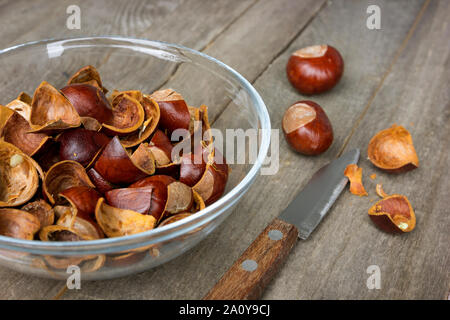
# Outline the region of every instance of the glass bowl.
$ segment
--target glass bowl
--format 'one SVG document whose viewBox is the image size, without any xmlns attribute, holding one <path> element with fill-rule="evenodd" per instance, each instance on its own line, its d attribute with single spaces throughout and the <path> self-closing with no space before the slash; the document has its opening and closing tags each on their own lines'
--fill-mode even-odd
<svg viewBox="0 0 450 320">
<path fill-rule="evenodd" d="M 257 156 L 253 161 L 247 161 L 243 164 L 233 164 L 233 159 L 227 159 L 232 169 L 225 193 L 221 199 L 196 214 L 174 223 L 145 232 L 129 236 L 91 241 L 69 242 L 53 242 L 31 241 L 0 236 L 0 264 L 17 271 L 38 276 L 64 280 L 75 268 L 79 268 L 82 280 L 108 279 L 136 273 L 155 267 L 180 255 L 197 244 L 219 225 L 231 212 L 253 183 L 263 163 L 270 143 L 270 119 L 263 101 L 251 84 L 237 72 L 223 63 L 200 52 L 178 45 L 155 41 L 118 37 L 90 37 L 32 42 L 0 50 L 0 64 L 3 79 L 0 88 L 1 104 L 5 105 L 23 91 L 32 94 L 43 79 L 58 88 L 64 86 L 70 75 L 85 65 L 93 65 L 100 71 L 105 88 L 118 90 L 137 89 L 150 93 L 160 88 L 172 88 L 181 93 L 191 106 L 208 105 L 212 126 L 225 133 L 225 129 L 254 129 L 258 133 Z M 245 139 L 246 150 L 249 150 L 249 139 Z"/>
</svg>

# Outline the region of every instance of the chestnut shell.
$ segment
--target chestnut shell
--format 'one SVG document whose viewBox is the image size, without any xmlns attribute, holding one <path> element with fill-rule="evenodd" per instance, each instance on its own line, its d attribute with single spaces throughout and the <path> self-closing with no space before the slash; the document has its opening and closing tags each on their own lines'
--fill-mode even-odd
<svg viewBox="0 0 450 320">
<path fill-rule="evenodd" d="M 81 128 L 74 129 L 63 132 L 58 138 L 59 144 L 60 142 L 59 156 L 61 160 L 71 160 L 76 161 L 86 167 L 92 161 L 102 148 L 108 144 L 110 140 L 105 134 Z"/>
<path fill-rule="evenodd" d="M 94 165 L 94 169 L 107 181 L 113 184 L 127 184 L 132 183 L 148 175 L 147 173 L 140 168 L 131 160 L 129 155 L 116 135 L 105 147 L 97 159 Z"/>
</svg>

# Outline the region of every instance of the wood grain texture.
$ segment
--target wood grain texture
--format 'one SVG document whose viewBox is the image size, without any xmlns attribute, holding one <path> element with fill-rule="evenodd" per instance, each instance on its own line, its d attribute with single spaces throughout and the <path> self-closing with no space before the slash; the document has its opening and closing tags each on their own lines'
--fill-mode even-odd
<svg viewBox="0 0 450 320">
<path fill-rule="evenodd" d="M 390 14 L 384 15 L 381 32 L 366 29 L 366 9 L 370 2 L 354 2 L 349 6 L 343 1 L 334 1 L 322 10 L 307 27 L 266 69 L 254 84 L 268 106 L 273 128 L 280 128 L 282 114 L 289 105 L 298 100 L 305 99 L 291 87 L 285 75 L 285 65 L 290 54 L 297 49 L 310 44 L 327 42 L 341 50 L 347 64 L 342 81 L 333 91 L 312 98 L 324 107 L 334 126 L 336 137 L 331 149 L 321 157 L 303 157 L 291 151 L 280 135 L 280 169 L 276 175 L 259 177 L 248 193 L 244 196 L 235 212 L 217 230 L 188 253 L 160 267 L 140 275 L 104 282 L 86 283 L 82 291 L 91 296 L 105 298 L 124 298 L 165 299 L 202 298 L 212 287 L 265 227 L 273 219 L 283 210 L 316 170 L 336 156 L 356 120 L 378 85 L 422 8 L 424 1 L 378 2 Z M 276 283 L 269 285 L 266 297 L 281 299 L 295 299 L 322 298 L 315 294 L 333 267 L 334 262 L 346 250 L 345 245 L 348 234 L 356 227 L 354 223 L 340 224 L 340 218 L 355 208 L 341 207 L 338 211 L 335 206 L 310 238 L 294 249 L 287 261 L 295 261 L 295 266 L 286 271 L 286 266 L 280 271 L 284 276 L 277 277 Z M 337 289 L 342 282 L 349 281 L 359 289 L 340 295 L 351 298 L 371 298 L 365 283 L 367 277 L 365 264 L 370 257 L 370 253 L 355 265 L 358 279 L 354 280 L 355 274 L 345 272 L 330 280 Z M 239 111 L 230 105 L 216 122 L 215 127 L 224 128 L 235 120 L 234 114 Z M 79 292 L 69 291 L 63 298 L 76 298 Z M 340 298 L 337 292 L 323 297 Z M 375 239 L 379 231 L 370 226 Z M 348 17 L 356 17 L 350 24 Z"/>
<path fill-rule="evenodd" d="M 66 10 L 67 6 L 74 3 L 67 0 L 52 2 L 38 0 L 36 1 L 11 1 L 2 3 L 0 13 L 0 24 L 2 32 L 0 43 L 1 48 L 29 41 L 50 38 L 58 38 L 71 36 L 102 35 L 106 34 L 141 37 L 170 41 L 187 45 L 197 49 L 203 48 L 228 26 L 238 16 L 252 4 L 253 0 L 245 1 L 229 0 L 214 1 L 213 7 L 209 7 L 216 15 L 210 13 L 202 0 L 181 1 L 111 1 L 85 0 L 79 3 L 82 16 L 82 28 L 78 30 L 70 30 L 65 27 L 67 17 Z M 36 278 L 18 273 L 2 267 L 0 277 L 3 281 L 4 287 L 9 289 L 0 292 L 0 299 L 37 299 L 52 298 L 59 293 L 65 282 Z M 0 102 L 4 104 L 17 94 L 15 88 L 10 96 L 3 95 Z M 38 83 L 46 76 L 42 74 L 32 74 L 33 79 Z M 74 71 L 80 67 L 75 60 L 72 66 L 64 66 Z M 4 78 L 1 85 L 8 86 Z M 197 14 L 205 18 L 199 21 Z M 170 70 L 166 72 L 166 77 L 170 77 Z M 178 14 L 173 14 L 176 9 Z M 60 79 L 62 83 L 66 79 Z"/>
<path fill-rule="evenodd" d="M 160 267 L 144 273 L 115 280 L 83 283 L 81 290 L 67 290 L 61 298 L 116 299 L 200 299 L 207 293 L 271 220 L 281 212 L 310 178 L 313 172 L 348 148 L 360 147 L 362 152 L 361 164 L 364 169 L 364 182 L 370 197 L 359 198 L 345 192 L 309 239 L 294 248 L 277 277 L 269 285 L 263 299 L 332 299 L 447 298 L 449 285 L 448 181 L 446 177 L 450 163 L 447 151 L 449 147 L 449 47 L 448 1 L 424 1 L 376 1 L 382 11 L 381 30 L 366 29 L 367 6 L 375 1 L 328 1 L 316 17 L 316 10 L 301 9 L 302 1 L 283 2 L 293 10 L 305 10 L 305 14 L 291 15 L 287 12 L 271 15 L 269 21 L 258 21 L 259 14 L 271 9 L 267 1 L 245 2 L 241 7 L 223 2 L 214 7 L 221 13 L 219 18 L 198 2 L 180 1 L 178 6 L 167 8 L 164 0 L 157 15 L 143 14 L 140 5 L 133 4 L 113 2 L 104 8 L 104 19 L 89 18 L 90 29 L 69 32 L 65 27 L 65 6 L 53 5 L 50 9 L 38 5 L 45 1 L 37 0 L 33 7 L 24 1 L 4 1 L 0 3 L 1 47 L 41 38 L 96 33 L 134 35 L 177 42 L 200 49 L 229 63 L 252 81 L 267 105 L 274 128 L 280 128 L 282 114 L 291 103 L 306 98 L 296 92 L 287 81 L 284 68 L 290 54 L 298 48 L 317 43 L 328 43 L 340 49 L 346 63 L 343 79 L 333 91 L 311 98 L 324 108 L 333 124 L 336 138 L 331 148 L 319 158 L 304 157 L 292 152 L 280 134 L 280 169 L 276 175 L 259 177 L 232 215 L 214 232 L 188 253 Z M 391 125 L 394 121 L 403 125 L 411 131 L 421 162 L 421 168 L 403 175 L 388 175 L 376 169 L 364 159 L 368 142 L 372 134 Z M 374 182 L 382 182 L 387 192 L 404 194 L 409 197 L 418 217 L 417 227 L 411 234 L 399 236 L 386 235 L 377 229 L 367 216 L 367 210 L 375 198 Z M 62 283 L 33 278 L 1 268 L 0 276 L 6 286 L 0 298 L 42 298 L 54 296 Z M 368 290 L 366 267 L 377 264 L 381 270 L 382 289 Z M 214 126 L 224 129 L 234 120 L 235 108 L 231 103 L 218 118 Z M 246 63 L 249 58 L 231 49 L 239 45 L 256 60 Z M 284 21 L 298 21 L 299 28 L 290 29 Z M 190 18 L 185 21 L 174 19 L 173 11 Z M 412 36 L 401 51 L 402 44 L 412 30 Z M 366 178 L 374 171 L 378 178 L 374 181 Z M 6 8 L 13 8 L 19 16 L 13 17 Z M 264 37 L 271 39 L 265 47 Z M 36 16 L 25 12 L 30 8 Z M 199 28 L 190 33 L 190 26 Z M 253 37 L 256 49 L 252 52 Z M 222 22 L 215 26 L 214 19 Z M 173 69 L 164 74 L 170 76 Z"/>
<path fill-rule="evenodd" d="M 259 299 L 268 283 L 270 282 L 285 260 L 298 239 L 298 231 L 295 226 L 279 219 L 275 218 L 263 231 L 223 276 L 219 281 L 208 293 L 204 298 L 207 300 L 240 300 Z M 281 231 L 281 240 L 273 236 L 278 237 Z M 248 266 L 244 265 L 247 262 Z"/>
</svg>

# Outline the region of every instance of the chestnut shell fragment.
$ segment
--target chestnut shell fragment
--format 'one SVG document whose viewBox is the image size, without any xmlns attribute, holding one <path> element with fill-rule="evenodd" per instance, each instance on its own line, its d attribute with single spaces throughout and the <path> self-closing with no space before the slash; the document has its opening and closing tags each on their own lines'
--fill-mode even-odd
<svg viewBox="0 0 450 320">
<path fill-rule="evenodd" d="M 80 83 L 75 84 L 71 84 L 61 89 L 61 91 L 70 102 L 78 113 L 80 117 L 88 117 L 93 118 L 102 123 L 107 123 L 111 121 L 113 114 L 111 107 L 103 92 L 96 87 L 88 84 Z"/>
<path fill-rule="evenodd" d="M 105 234 L 109 237 L 114 237 L 130 235 L 150 230 L 154 228 L 156 224 L 156 221 L 154 217 L 150 215 L 144 215 L 134 211 L 130 210 L 116 208 L 108 205 L 104 202 L 105 198 L 100 198 L 97 204 L 96 211 L 96 219 Z"/>
<path fill-rule="evenodd" d="M 205 203 L 207 205 L 211 204 L 216 201 L 221 197 L 224 192 L 228 177 L 229 168 L 224 157 L 221 155 L 217 149 L 214 149 L 213 156 L 214 161 L 208 163 L 205 171 L 202 177 L 198 183 L 193 186 L 193 190 L 197 192 L 201 196 Z"/>
<path fill-rule="evenodd" d="M 157 223 L 162 219 L 166 206 L 168 195 L 168 186 L 177 180 L 169 176 L 161 175 L 154 175 L 140 180 L 133 184 L 129 186 L 130 188 L 149 187 L 153 187 L 152 194 L 152 198 L 150 210 L 150 214 L 155 217 Z"/>
<path fill-rule="evenodd" d="M 31 104 L 32 100 L 30 96 L 27 94 L 23 92 L 21 92 L 17 98 L 6 105 L 6 107 L 12 110 L 13 110 L 19 114 L 28 122 L 30 121 L 31 113 Z"/>
<path fill-rule="evenodd" d="M 65 202 L 60 193 L 69 188 L 80 186 L 94 187 L 94 186 L 87 175 L 83 166 L 77 162 L 69 160 L 65 160 L 57 163 L 50 168 L 47 172 L 44 179 L 43 186 L 44 193 L 51 204 L 61 204 Z"/>
<path fill-rule="evenodd" d="M 85 83 L 90 84 L 102 89 L 103 93 L 105 93 L 106 94 L 108 90 L 105 88 L 103 86 L 100 75 L 96 68 L 91 65 L 86 65 L 88 66 L 83 67 L 80 69 L 74 74 L 70 78 L 67 83 L 68 85 L 78 83 Z"/>
<path fill-rule="evenodd" d="M 0 140 L 0 181 L 2 182 L 0 185 L 0 207 L 12 207 L 22 205 L 32 198 L 36 192 L 39 185 L 39 177 L 38 172 L 41 173 L 41 170 L 35 161 L 13 145 L 2 140 Z"/>
<path fill-rule="evenodd" d="M 39 219 L 32 214 L 26 211 L 9 208 L 0 209 L 0 235 L 7 236 L 20 239 L 31 240 L 33 239 L 35 233 L 39 231 L 40 227 Z"/>
<path fill-rule="evenodd" d="M 145 113 L 143 108 L 139 101 L 126 94 L 121 94 L 112 99 L 112 108 L 113 116 L 111 120 L 102 124 L 102 128 L 101 131 L 109 135 L 126 136 L 138 130 L 144 122 L 145 117 Z"/>
<path fill-rule="evenodd" d="M 368 210 L 369 216 L 376 225 L 381 229 L 389 233 L 403 233 L 412 231 L 415 227 L 416 223 L 416 219 L 414 211 L 409 201 L 405 196 L 394 194 L 395 195 L 387 196 L 376 203 Z"/>
<path fill-rule="evenodd" d="M 38 133 L 30 132 L 32 129 L 29 123 L 23 116 L 16 112 L 13 112 L 4 125 L 2 130 L 0 127 L 1 137 L 7 142 L 13 144 L 20 149 L 29 156 L 33 155 L 43 148 L 44 144 L 48 141 L 49 137 L 43 133 Z M 7 107 L 0 106 L 2 109 Z"/>
<path fill-rule="evenodd" d="M 132 183 L 148 175 L 147 173 L 136 165 L 132 160 L 116 135 L 108 144 L 107 144 L 97 159 L 94 165 L 94 169 L 107 181 L 114 184 L 127 184 Z"/>
<path fill-rule="evenodd" d="M 122 144 L 127 148 L 136 146 L 137 145 L 148 139 L 155 130 L 160 120 L 160 110 L 158 104 L 152 99 L 148 96 L 144 95 L 141 95 L 141 100 L 138 100 L 141 104 L 144 110 L 145 116 L 144 121 L 139 129 L 135 132 L 121 138 Z"/>
<path fill-rule="evenodd" d="M 86 167 L 92 161 L 102 148 L 108 144 L 110 140 L 105 134 L 80 128 L 64 131 L 58 138 L 58 142 L 60 143 L 59 156 L 61 160 L 71 160 L 79 162 L 82 165 Z"/>
<path fill-rule="evenodd" d="M 107 201 L 111 206 L 122 209 L 132 210 L 141 214 L 149 214 L 151 205 L 152 197 L 152 193 L 153 187 L 149 186 L 134 188 L 128 188 L 116 189 L 109 191 L 105 193 L 105 197 Z"/>
<path fill-rule="evenodd" d="M 408 171 L 419 167 L 419 160 L 416 153 L 410 133 L 404 127 L 393 124 L 390 128 L 380 131 L 370 140 L 368 148 L 368 158 L 375 166 L 388 172 L 399 173 Z"/>
<path fill-rule="evenodd" d="M 51 85 L 44 80 L 36 90 L 35 90 L 31 106 L 32 108 L 30 118 L 30 122 L 34 132 L 51 132 L 58 130 L 66 129 L 80 126 L 81 122 L 80 117 L 76 110 L 67 98 Z"/>
<path fill-rule="evenodd" d="M 160 111 L 160 121 L 159 125 L 168 132 L 169 136 L 177 129 L 182 129 L 189 130 L 190 124 L 190 118 L 191 118 L 188 107 L 185 101 L 182 96 L 178 93 L 171 89 L 157 91 L 150 95 L 158 104 Z"/>
<path fill-rule="evenodd" d="M 101 196 L 96 190 L 91 187 L 82 185 L 84 186 L 77 186 L 66 189 L 62 191 L 59 195 L 67 200 L 76 210 L 78 216 L 85 219 L 94 219 L 95 215 L 95 208 L 98 200 Z"/>
<path fill-rule="evenodd" d="M 41 199 L 41 200 L 34 201 L 27 204 L 20 209 L 27 212 L 28 212 L 37 217 L 40 223 L 40 227 L 42 228 L 53 224 L 55 219 L 55 215 L 52 207 L 45 201 Z"/>
</svg>

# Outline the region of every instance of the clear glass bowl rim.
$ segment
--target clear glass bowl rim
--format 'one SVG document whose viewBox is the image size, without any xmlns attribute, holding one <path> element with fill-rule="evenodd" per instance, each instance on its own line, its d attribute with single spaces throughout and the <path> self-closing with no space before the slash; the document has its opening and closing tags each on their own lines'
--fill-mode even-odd
<svg viewBox="0 0 450 320">
<path fill-rule="evenodd" d="M 23 240 L 0 235 L 0 248 L 37 254 L 70 255 L 99 254 L 127 250 L 166 241 L 180 236 L 198 228 L 214 219 L 237 201 L 240 194 L 244 193 L 253 182 L 261 167 L 268 152 L 271 135 L 271 124 L 267 109 L 261 97 L 254 87 L 241 75 L 232 68 L 220 61 L 199 51 L 180 45 L 161 41 L 119 36 L 97 36 L 93 37 L 72 37 L 56 39 L 46 39 L 28 42 L 0 50 L 0 60 L 3 54 L 29 47 L 53 44 L 67 45 L 73 42 L 92 42 L 92 46 L 96 47 L 96 41 L 109 40 L 126 43 L 116 46 L 123 49 L 130 45 L 158 47 L 165 49 L 169 48 L 188 52 L 206 59 L 216 64 L 230 73 L 246 91 L 257 110 L 257 114 L 261 127 L 261 136 L 259 152 L 256 160 L 247 174 L 236 186 L 216 202 L 197 213 L 189 217 L 165 226 L 144 232 L 128 236 L 95 240 L 74 242 L 45 242 L 33 240 Z"/>
</svg>

